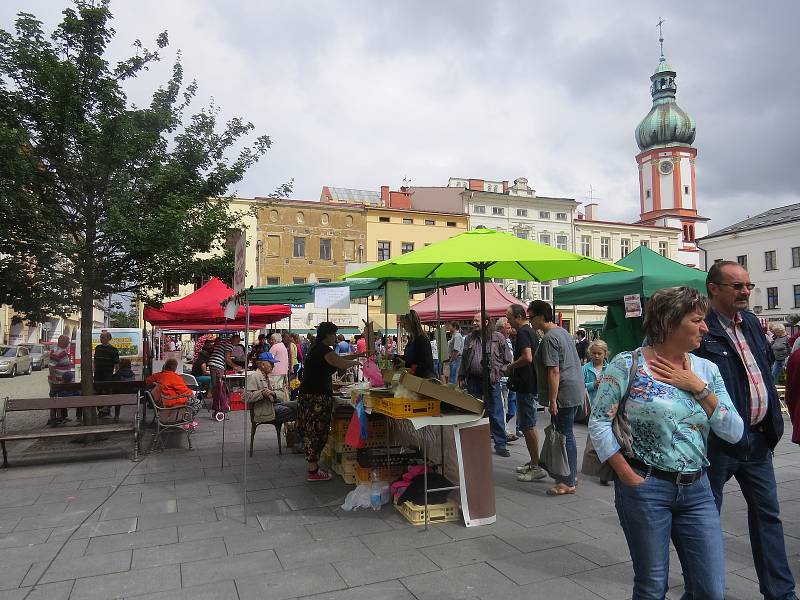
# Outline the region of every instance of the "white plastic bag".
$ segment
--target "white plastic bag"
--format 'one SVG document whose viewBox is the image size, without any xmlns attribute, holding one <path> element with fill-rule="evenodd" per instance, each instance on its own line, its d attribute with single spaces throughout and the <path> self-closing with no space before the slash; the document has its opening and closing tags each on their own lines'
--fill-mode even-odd
<svg viewBox="0 0 800 600">
<path fill-rule="evenodd" d="M 346 511 L 351 511 L 358 508 L 372 508 L 371 501 L 371 483 L 363 483 L 358 485 L 355 489 L 348 493 L 341 508 Z M 392 499 L 388 482 L 380 482 L 382 486 L 381 489 L 381 500 L 382 504 L 388 503 Z"/>
</svg>

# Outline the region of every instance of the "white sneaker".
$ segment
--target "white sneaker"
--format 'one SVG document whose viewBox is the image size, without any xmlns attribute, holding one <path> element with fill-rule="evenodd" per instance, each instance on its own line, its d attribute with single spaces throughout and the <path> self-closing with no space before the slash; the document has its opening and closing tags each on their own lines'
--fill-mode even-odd
<svg viewBox="0 0 800 600">
<path fill-rule="evenodd" d="M 540 467 L 534 467 L 536 468 L 531 468 L 527 471 L 518 475 L 517 478 L 518 481 L 529 482 L 535 481 L 543 479 L 547 477 L 547 472 Z"/>
<path fill-rule="evenodd" d="M 522 465 L 516 467 L 516 472 L 521 474 L 527 472 L 531 467 L 531 463 L 530 461 Z"/>
</svg>

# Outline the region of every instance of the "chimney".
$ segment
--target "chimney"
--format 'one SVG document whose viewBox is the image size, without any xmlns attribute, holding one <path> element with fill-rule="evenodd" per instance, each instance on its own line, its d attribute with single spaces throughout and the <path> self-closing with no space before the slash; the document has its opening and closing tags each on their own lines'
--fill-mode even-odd
<svg viewBox="0 0 800 600">
<path fill-rule="evenodd" d="M 587 203 L 584 208 L 585 220 L 590 221 L 596 221 L 598 216 L 598 203 Z"/>
<path fill-rule="evenodd" d="M 468 189 L 475 191 L 484 191 L 484 180 L 480 179 L 469 179 L 469 185 Z"/>
<path fill-rule="evenodd" d="M 381 204 L 382 206 L 387 207 L 389 206 L 390 190 L 389 186 L 381 186 L 380 190 Z"/>
</svg>

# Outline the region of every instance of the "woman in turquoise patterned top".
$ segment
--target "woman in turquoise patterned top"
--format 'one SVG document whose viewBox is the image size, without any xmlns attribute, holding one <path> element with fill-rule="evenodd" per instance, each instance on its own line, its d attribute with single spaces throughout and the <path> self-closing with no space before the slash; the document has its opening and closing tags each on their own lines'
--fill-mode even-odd
<svg viewBox="0 0 800 600">
<path fill-rule="evenodd" d="M 650 299 L 645 309 L 644 327 L 649 345 L 633 353 L 623 352 L 612 360 L 598 389 L 589 424 L 590 435 L 600 460 L 608 462 L 615 472 L 615 505 L 630 549 L 634 570 L 633 599 L 664 598 L 667 590 L 670 538 L 674 542 L 682 567 L 685 584 L 684 599 L 723 600 L 725 567 L 720 520 L 706 474 L 706 440 L 710 430 L 725 440 L 737 443 L 743 432 L 743 422 L 732 404 L 716 365 L 688 353 L 697 348 L 706 329 L 704 318 L 709 307 L 708 299 L 687 286 L 659 290 Z M 625 416 L 631 431 L 633 456 L 625 456 L 612 430 L 612 420 L 629 383 L 633 356 L 638 357 L 634 377 L 625 408 Z"/>
</svg>

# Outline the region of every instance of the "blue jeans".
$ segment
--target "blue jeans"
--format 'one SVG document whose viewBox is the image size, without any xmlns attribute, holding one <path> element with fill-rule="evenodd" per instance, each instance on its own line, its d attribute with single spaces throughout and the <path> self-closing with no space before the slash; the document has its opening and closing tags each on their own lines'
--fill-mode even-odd
<svg viewBox="0 0 800 600">
<path fill-rule="evenodd" d="M 708 458 L 711 464 L 708 473 L 717 508 L 722 507 L 724 485 L 733 476 L 737 480 L 748 506 L 748 520 L 750 540 L 755 569 L 758 576 L 761 594 L 768 600 L 796 599 L 794 580 L 787 561 L 782 524 L 779 515 L 780 511 L 771 453 L 763 433 L 751 430 L 749 434 L 750 451 L 745 458 L 734 458 L 718 451 L 710 452 Z"/>
<path fill-rule="evenodd" d="M 773 380 L 777 385 L 779 375 L 783 372 L 784 362 L 783 360 L 776 360 L 772 366 L 772 376 Z"/>
<path fill-rule="evenodd" d="M 628 545 L 633 564 L 634 574 L 633 600 L 663 600 L 668 589 L 669 561 L 669 544 L 671 538 L 677 551 L 684 575 L 685 591 L 682 598 L 686 600 L 724 600 L 725 565 L 723 541 L 720 520 L 707 475 L 690 485 L 678 485 L 674 482 L 662 480 L 637 470 L 646 479 L 641 485 L 625 486 L 615 476 L 615 505 Z"/>
<path fill-rule="evenodd" d="M 435 377 L 439 378 L 440 374 L 440 364 L 439 359 L 434 358 L 433 361 L 433 369 Z"/>
<path fill-rule="evenodd" d="M 450 368 L 448 380 L 448 384 L 457 384 L 458 380 L 458 372 L 460 367 L 461 361 L 460 355 L 457 359 L 450 361 Z"/>
<path fill-rule="evenodd" d="M 484 399 L 484 416 L 489 418 L 491 435 L 495 450 L 504 449 L 507 443 L 506 438 L 503 404 L 500 394 L 500 382 L 489 385 L 489 398 Z M 482 382 L 480 377 L 467 377 L 467 392 L 477 398 L 483 398 Z"/>
<path fill-rule="evenodd" d="M 516 416 L 516 404 L 517 392 L 509 390 L 507 397 L 507 404 L 506 423 Z"/>
<path fill-rule="evenodd" d="M 577 447 L 573 427 L 575 417 L 579 406 L 566 408 L 559 407 L 556 417 L 554 419 L 556 428 L 558 432 L 565 436 L 565 444 L 570 471 L 570 475 L 566 477 L 552 476 L 557 481 L 571 487 L 575 485 L 577 473 Z"/>
</svg>

